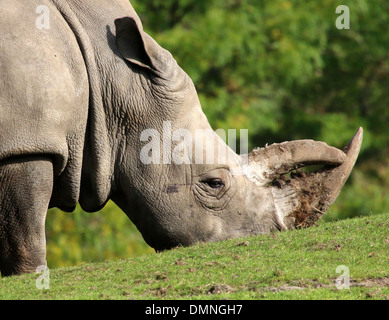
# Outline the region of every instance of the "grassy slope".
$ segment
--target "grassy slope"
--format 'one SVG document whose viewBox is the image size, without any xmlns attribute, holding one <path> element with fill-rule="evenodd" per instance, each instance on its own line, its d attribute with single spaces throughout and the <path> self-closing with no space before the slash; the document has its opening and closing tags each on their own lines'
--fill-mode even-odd
<svg viewBox="0 0 389 320">
<path fill-rule="evenodd" d="M 209 244 L 201 244 L 187 248 L 180 248 L 158 254 L 147 255 L 127 260 L 125 259 L 95 264 L 85 264 L 79 267 L 62 268 L 50 270 L 50 290 L 38 290 L 35 285 L 38 275 L 34 274 L 0 279 L 0 299 L 226 299 L 389 299 L 389 213 L 371 216 L 322 224 L 309 229 L 284 232 L 268 235 Z M 338 290 L 335 285 L 335 279 L 341 275 L 335 272 L 338 265 L 345 265 L 350 269 L 351 283 L 350 289 Z"/>
</svg>

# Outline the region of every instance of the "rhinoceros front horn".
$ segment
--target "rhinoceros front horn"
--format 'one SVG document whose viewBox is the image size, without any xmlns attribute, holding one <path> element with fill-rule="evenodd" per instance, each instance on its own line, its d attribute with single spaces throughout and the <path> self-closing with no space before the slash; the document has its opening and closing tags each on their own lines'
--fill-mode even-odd
<svg viewBox="0 0 389 320">
<path fill-rule="evenodd" d="M 276 144 L 253 150 L 248 156 L 248 164 L 242 169 L 247 177 L 258 185 L 271 188 L 279 220 L 280 229 L 288 229 L 309 227 L 322 217 L 337 198 L 344 184 L 349 176 L 359 154 L 363 136 L 363 131 L 360 127 L 357 132 L 346 147 L 341 151 L 324 143 L 311 140 L 300 140 Z M 320 169 L 313 172 L 304 172 L 297 169 L 308 165 L 325 165 Z"/>
</svg>

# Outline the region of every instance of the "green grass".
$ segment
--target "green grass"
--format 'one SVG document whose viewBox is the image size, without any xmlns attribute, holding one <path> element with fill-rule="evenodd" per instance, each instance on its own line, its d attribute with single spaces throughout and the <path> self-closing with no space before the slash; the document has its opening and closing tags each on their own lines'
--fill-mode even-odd
<svg viewBox="0 0 389 320">
<path fill-rule="evenodd" d="M 200 244 L 187 248 L 180 248 L 160 253 L 131 258 L 50 270 L 50 288 L 41 290 L 36 289 L 37 274 L 33 274 L 0 279 L 0 299 L 389 299 L 389 214 L 380 214 L 333 222 L 322 223 L 318 226 L 303 230 L 298 230 L 208 244 Z M 336 288 L 335 281 L 341 274 L 335 272 L 339 265 L 348 266 L 350 274 L 351 282 L 350 288 L 341 290 Z"/>
</svg>

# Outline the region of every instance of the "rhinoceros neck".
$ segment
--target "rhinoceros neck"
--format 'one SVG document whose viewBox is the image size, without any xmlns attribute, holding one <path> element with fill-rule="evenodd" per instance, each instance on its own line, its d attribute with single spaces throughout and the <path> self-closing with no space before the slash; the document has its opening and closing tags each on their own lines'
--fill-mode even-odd
<svg viewBox="0 0 389 320">
<path fill-rule="evenodd" d="M 114 20 L 126 14 L 123 7 L 123 1 L 109 2 L 109 10 L 106 10 L 107 2 L 99 4 L 94 0 L 93 4 L 88 1 L 83 2 L 56 0 L 52 0 L 72 30 L 76 38 L 87 69 L 89 85 L 89 104 L 88 119 L 84 149 L 79 202 L 85 211 L 98 211 L 109 199 L 113 181 L 117 150 L 116 145 L 117 129 L 111 118 L 112 114 L 112 109 L 111 97 L 107 97 L 107 87 L 111 87 L 109 83 L 109 67 L 110 61 L 106 61 L 108 57 L 113 58 L 114 54 L 111 47 L 113 35 L 111 31 L 114 27 Z M 133 10 L 128 2 L 127 10 Z"/>
</svg>

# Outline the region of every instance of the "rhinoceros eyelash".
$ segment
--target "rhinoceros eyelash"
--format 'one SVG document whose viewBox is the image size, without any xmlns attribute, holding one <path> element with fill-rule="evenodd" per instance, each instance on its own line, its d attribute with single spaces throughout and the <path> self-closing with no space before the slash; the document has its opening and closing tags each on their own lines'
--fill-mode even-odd
<svg viewBox="0 0 389 320">
<path fill-rule="evenodd" d="M 213 189 L 218 189 L 223 187 L 224 185 L 224 184 L 221 179 L 216 178 L 212 178 L 210 179 L 206 179 L 199 181 L 201 182 L 205 184 L 206 184 Z"/>
</svg>

